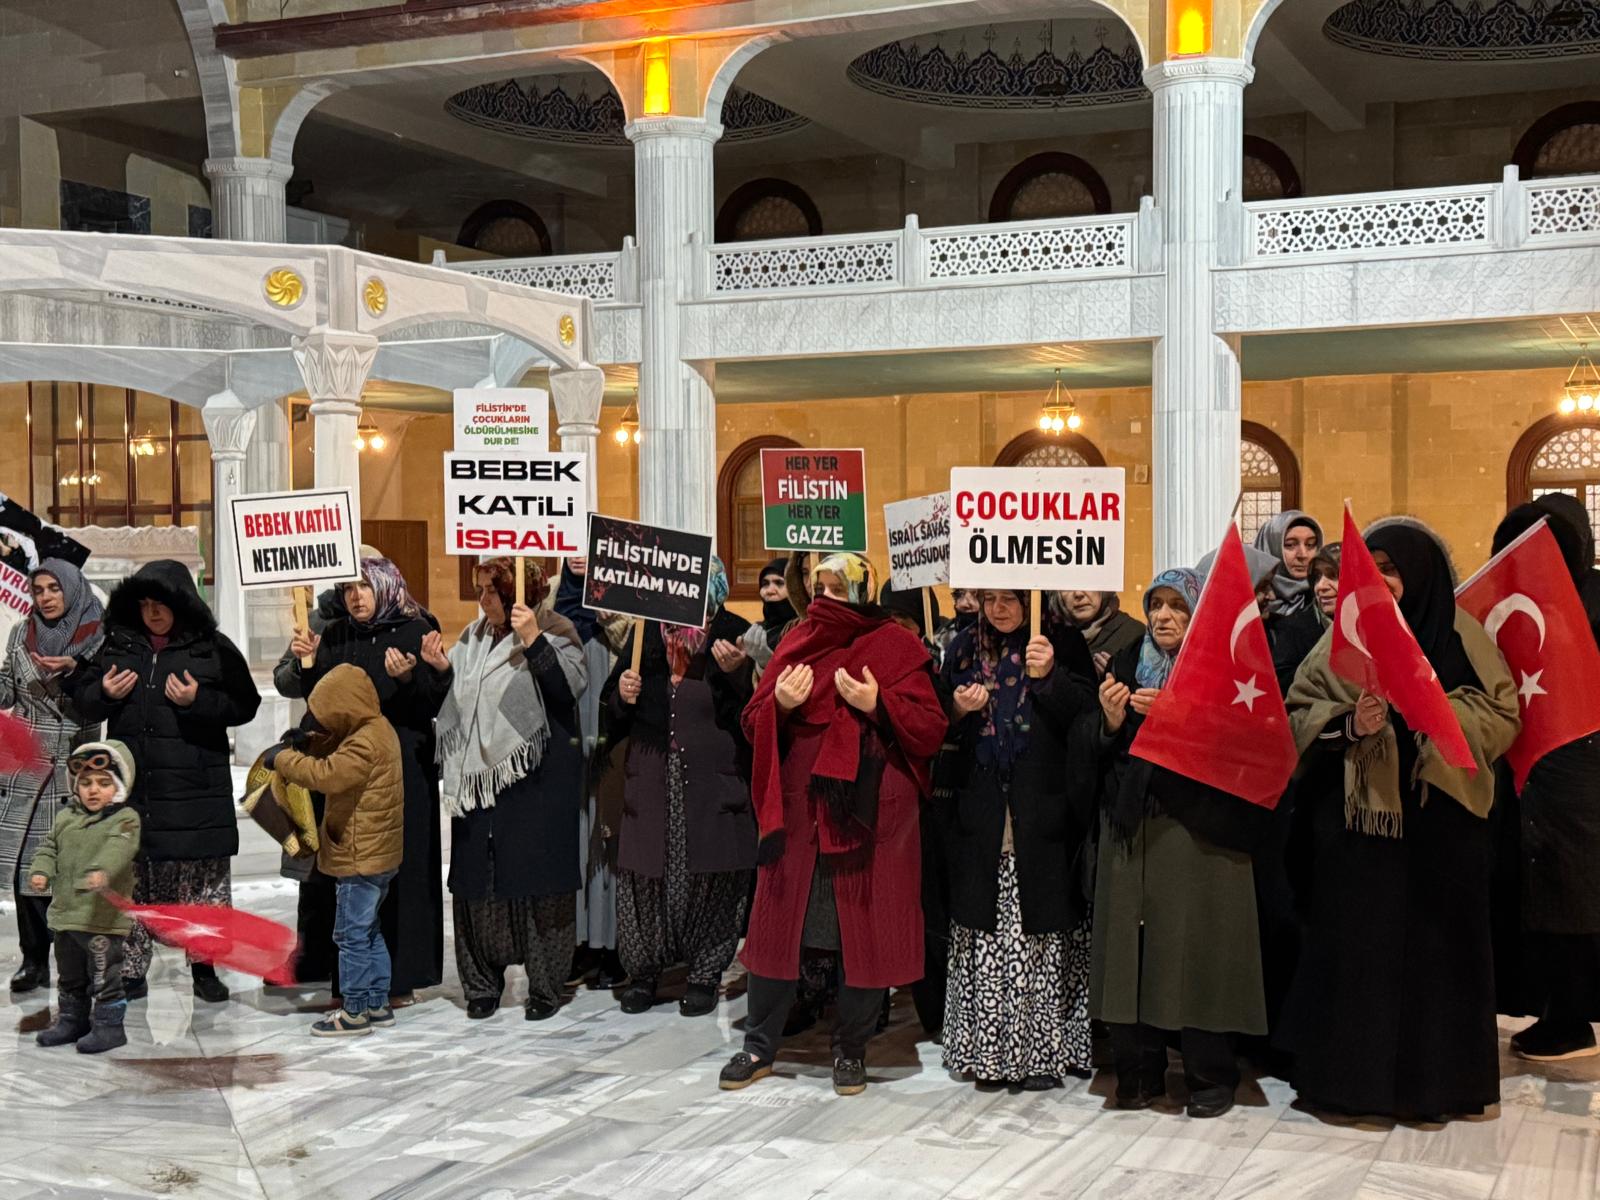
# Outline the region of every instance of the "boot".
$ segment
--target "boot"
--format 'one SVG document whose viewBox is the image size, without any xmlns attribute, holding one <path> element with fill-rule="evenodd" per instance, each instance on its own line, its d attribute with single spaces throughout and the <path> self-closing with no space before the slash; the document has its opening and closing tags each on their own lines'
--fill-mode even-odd
<svg viewBox="0 0 1600 1200">
<path fill-rule="evenodd" d="M 197 962 L 190 965 L 193 984 L 193 993 L 196 997 L 209 1003 L 221 1003 L 230 999 L 230 992 L 218 977 L 214 967 L 208 963 Z"/>
<path fill-rule="evenodd" d="M 10 978 L 9 989 L 13 995 L 22 995 L 42 988 L 47 989 L 50 985 L 50 976 L 48 959 L 41 961 L 25 960 L 17 972 Z"/>
<path fill-rule="evenodd" d="M 125 999 L 108 1003 L 98 1003 L 94 1006 L 92 1020 L 92 1031 L 77 1042 L 76 1047 L 79 1053 L 92 1054 L 101 1053 L 127 1044 L 127 1038 L 123 1028 L 126 1005 Z"/>
<path fill-rule="evenodd" d="M 90 1032 L 91 1025 L 88 1016 L 88 1005 L 85 997 L 63 992 L 59 997 L 57 1014 L 53 1025 L 38 1033 L 36 1038 L 37 1044 L 43 1047 L 54 1047 L 76 1042 Z"/>
</svg>

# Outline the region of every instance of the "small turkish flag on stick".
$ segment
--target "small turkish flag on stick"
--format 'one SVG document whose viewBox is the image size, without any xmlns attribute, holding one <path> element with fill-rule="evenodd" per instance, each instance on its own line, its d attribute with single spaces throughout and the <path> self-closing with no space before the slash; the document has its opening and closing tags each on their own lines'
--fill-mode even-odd
<svg viewBox="0 0 1600 1200">
<path fill-rule="evenodd" d="M 155 939 L 187 952 L 194 958 L 262 979 L 269 984 L 288 984 L 294 982 L 293 964 L 297 948 L 296 931 L 260 916 L 225 906 L 184 904 L 170 905 L 137 904 L 109 888 L 102 893 L 108 901 L 146 927 Z"/>
<path fill-rule="evenodd" d="M 1271 651 L 1236 529 L 1230 523 L 1169 679 L 1134 737 L 1131 754 L 1270 810 L 1275 808 L 1299 760 L 1274 671 Z"/>
<path fill-rule="evenodd" d="M 1330 665 L 1339 676 L 1394 705 L 1411 729 L 1433 740 L 1447 764 L 1476 774 L 1476 763 L 1442 685 L 1406 621 L 1366 545 L 1347 505 L 1345 510 L 1338 593 L 1330 647 Z"/>
<path fill-rule="evenodd" d="M 1458 605 L 1480 621 L 1503 654 L 1518 684 L 1523 727 L 1506 755 L 1519 793 L 1535 763 L 1552 750 L 1600 730 L 1600 706 L 1591 690 L 1600 678 L 1600 648 L 1595 643 L 1581 599 L 1553 535 L 1543 520 L 1512 542 L 1457 590 Z"/>
</svg>

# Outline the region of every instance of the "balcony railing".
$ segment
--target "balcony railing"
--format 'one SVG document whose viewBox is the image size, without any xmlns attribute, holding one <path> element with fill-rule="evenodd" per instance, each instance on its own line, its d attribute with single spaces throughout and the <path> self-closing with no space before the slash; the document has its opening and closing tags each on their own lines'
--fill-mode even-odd
<svg viewBox="0 0 1600 1200">
<path fill-rule="evenodd" d="M 621 252 L 512 259 L 494 259 L 444 263 L 443 252 L 435 252 L 435 264 L 451 266 L 468 273 L 534 288 L 587 297 L 597 302 L 617 302 L 632 299 L 635 292 L 630 274 L 636 253 L 632 237 L 625 239 Z"/>
</svg>

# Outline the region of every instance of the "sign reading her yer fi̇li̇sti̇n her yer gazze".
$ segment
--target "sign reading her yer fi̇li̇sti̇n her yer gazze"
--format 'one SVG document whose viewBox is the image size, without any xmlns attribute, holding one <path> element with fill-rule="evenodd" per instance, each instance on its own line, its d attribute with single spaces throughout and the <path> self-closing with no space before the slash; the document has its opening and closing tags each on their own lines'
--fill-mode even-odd
<svg viewBox="0 0 1600 1200">
<path fill-rule="evenodd" d="M 698 627 L 705 623 L 712 543 L 709 536 L 594 514 L 590 515 L 587 564 L 582 600 L 585 607 L 671 624 Z"/>
<path fill-rule="evenodd" d="M 454 555 L 571 556 L 581 555 L 588 507 L 585 485 L 587 458 L 583 455 L 520 452 L 511 454 L 448 452 L 444 457 L 446 552 Z"/>
<path fill-rule="evenodd" d="M 766 548 L 774 550 L 849 551 L 864 552 L 867 547 L 866 508 L 864 480 L 864 452 L 859 449 L 839 450 L 763 449 L 760 454 Z"/>
<path fill-rule="evenodd" d="M 231 516 L 242 589 L 291 586 L 317 586 L 354 580 L 360 577 L 359 534 L 353 519 L 350 488 L 300 490 L 237 496 L 231 499 Z"/>
<path fill-rule="evenodd" d="M 1124 587 L 1125 481 L 1123 468 L 956 468 L 951 471 L 950 582 L 954 587 L 1119 591 Z"/>
</svg>

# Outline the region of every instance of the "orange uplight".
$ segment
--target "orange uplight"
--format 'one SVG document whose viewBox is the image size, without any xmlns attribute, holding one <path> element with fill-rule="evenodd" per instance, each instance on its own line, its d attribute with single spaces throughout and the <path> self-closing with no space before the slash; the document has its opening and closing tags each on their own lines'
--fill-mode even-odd
<svg viewBox="0 0 1600 1200">
<path fill-rule="evenodd" d="M 1174 57 L 1202 55 L 1209 53 L 1211 36 L 1212 10 L 1210 0 L 1169 0 L 1169 54 Z"/>
<path fill-rule="evenodd" d="M 671 109 L 670 68 L 668 42 L 664 39 L 646 43 L 644 50 L 644 91 L 643 104 L 644 114 L 648 116 L 668 115 Z"/>
</svg>

